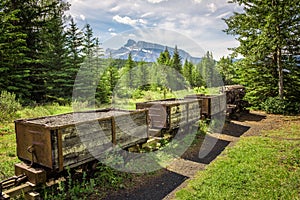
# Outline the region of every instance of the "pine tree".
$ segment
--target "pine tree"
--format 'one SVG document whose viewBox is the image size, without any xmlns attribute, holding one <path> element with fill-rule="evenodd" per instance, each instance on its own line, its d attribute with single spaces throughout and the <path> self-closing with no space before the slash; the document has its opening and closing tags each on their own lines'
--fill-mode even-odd
<svg viewBox="0 0 300 200">
<path fill-rule="evenodd" d="M 97 37 L 96 39 L 93 35 L 93 31 L 90 25 L 88 24 L 86 24 L 84 29 L 83 46 L 83 52 L 85 57 L 93 56 L 93 51 L 96 46 Z"/>
<path fill-rule="evenodd" d="M 15 1 L 3 1 L 1 12 L 4 19 L 1 24 L 4 28 L 0 30 L 3 31 L 3 36 L 1 33 L 1 49 L 3 56 L 2 60 L 5 62 L 2 66 L 6 66 L 7 84 L 7 89 L 8 91 L 16 93 L 18 97 L 23 99 L 24 101 L 28 101 L 31 96 L 32 85 L 30 80 L 31 78 L 31 70 L 29 65 L 32 61 L 30 55 L 31 49 L 29 45 L 30 32 L 28 31 L 32 27 L 24 25 L 29 22 L 28 21 L 34 19 L 26 15 L 30 10 L 27 2 Z M 21 45 L 18 48 L 17 45 Z M 13 53 L 10 55 L 8 54 Z"/>
<path fill-rule="evenodd" d="M 143 61 L 141 61 L 138 63 L 137 76 L 138 84 L 136 85 L 138 85 L 140 89 L 145 90 L 151 89 L 150 88 L 150 78 L 149 65 Z"/>
<path fill-rule="evenodd" d="M 135 66 L 135 62 L 133 61 L 131 53 L 129 53 L 128 58 L 124 67 L 124 72 L 123 76 L 125 77 L 126 83 L 125 83 L 128 88 L 133 89 L 135 85 L 135 81 L 136 75 L 134 68 Z"/>
<path fill-rule="evenodd" d="M 216 69 L 216 63 L 211 52 L 207 52 L 203 58 L 202 58 L 201 62 L 197 65 L 197 69 L 198 73 L 200 73 L 201 76 L 198 77 L 203 77 L 204 82 L 206 83 L 206 87 L 216 87 L 222 85 L 222 84 L 219 79 L 220 79 L 218 75 L 219 75 Z"/>
<path fill-rule="evenodd" d="M 10 92 L 16 93 L 19 98 L 28 98 L 30 95 L 30 84 L 28 80 L 30 70 L 24 65 L 26 62 L 26 52 L 28 49 L 26 43 L 26 39 L 27 35 L 23 31 L 20 25 L 20 9 L 14 8 L 10 1 L 6 0 L 2 0 L 0 3 L 0 21 L 1 19 L 0 28 L 0 74 L 1 72 L 0 81 L 0 90 L 6 90 Z"/>
<path fill-rule="evenodd" d="M 177 72 L 182 73 L 182 65 L 181 60 L 177 47 L 177 46 L 176 44 L 174 51 L 174 53 L 171 60 L 171 64 L 172 68 L 176 70 Z"/>
<path fill-rule="evenodd" d="M 195 86 L 193 76 L 194 69 L 193 71 L 194 65 L 186 59 L 183 67 L 183 75 L 188 83 L 191 85 L 189 86 L 193 86 L 191 87 Z"/>
<path fill-rule="evenodd" d="M 107 85 L 109 89 L 110 93 L 111 96 L 113 92 L 116 88 L 118 81 L 120 77 L 119 72 L 117 67 L 117 63 L 110 57 L 108 60 L 108 67 L 107 67 L 105 75 L 107 80 Z"/>
<path fill-rule="evenodd" d="M 68 26 L 65 32 L 66 38 L 67 59 L 67 65 L 65 71 L 68 76 L 65 83 L 65 88 L 69 91 L 65 91 L 70 95 L 72 95 L 72 92 L 76 77 L 81 65 L 82 64 L 84 60 L 82 54 L 83 38 L 83 34 L 79 29 L 73 18 L 71 18 Z"/>
<path fill-rule="evenodd" d="M 69 79 L 69 75 L 67 71 L 67 59 L 68 53 L 66 48 L 66 39 L 64 31 L 64 20 L 63 22 L 64 15 L 65 5 L 53 4 L 54 8 L 51 12 L 48 13 L 47 18 L 49 18 L 43 28 L 42 33 L 42 39 L 44 49 L 41 54 L 42 63 L 44 67 L 44 77 L 46 88 L 46 97 L 45 101 L 54 101 L 65 102 L 71 100 L 71 89 L 68 85 Z"/>
<path fill-rule="evenodd" d="M 170 54 L 167 47 L 166 47 L 164 51 L 160 53 L 160 55 L 158 59 L 157 58 L 157 63 L 161 65 L 170 66 L 171 62 L 170 63 L 171 58 Z"/>
<path fill-rule="evenodd" d="M 216 66 L 218 70 L 222 76 L 224 84 L 227 85 L 235 84 L 234 79 L 236 79 L 236 69 L 234 67 L 233 63 L 232 58 L 228 57 L 223 57 L 217 62 L 217 66 Z"/>
<path fill-rule="evenodd" d="M 240 54 L 245 58 L 240 62 L 244 72 L 249 74 L 242 76 L 248 78 L 240 80 L 246 83 L 246 87 L 255 94 L 257 100 L 256 104 L 266 99 L 267 95 L 272 95 L 277 94 L 282 100 L 285 95 L 285 91 L 289 91 L 284 86 L 285 77 L 284 68 L 289 65 L 289 60 L 283 59 L 285 55 L 295 55 L 299 54 L 299 17 L 300 19 L 299 13 L 300 11 L 299 0 L 292 0 L 288 1 L 276 0 L 271 1 L 267 0 L 258 1 L 254 0 L 233 0 L 232 3 L 237 3 L 244 6 L 244 13 L 237 13 L 225 20 L 228 27 L 225 31 L 227 34 L 237 35 L 237 39 L 240 44 L 238 47 L 233 49 L 235 54 Z M 259 94 L 256 90 L 260 88 L 256 87 L 263 84 L 265 88 L 264 93 Z M 274 80 L 278 81 L 274 86 Z M 256 73 L 258 71 L 261 73 Z"/>
</svg>

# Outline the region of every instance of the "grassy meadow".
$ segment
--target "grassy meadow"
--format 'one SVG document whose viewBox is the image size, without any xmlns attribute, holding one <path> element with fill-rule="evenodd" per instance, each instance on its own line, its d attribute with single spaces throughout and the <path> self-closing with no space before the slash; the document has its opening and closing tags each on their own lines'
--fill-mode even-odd
<svg viewBox="0 0 300 200">
<path fill-rule="evenodd" d="M 209 165 L 205 171 L 199 172 L 195 178 L 189 182 L 188 186 L 176 193 L 176 199 L 198 199 L 212 200 L 219 199 L 263 199 L 267 200 L 272 199 L 278 199 L 293 200 L 300 199 L 300 119 L 298 116 L 297 120 L 293 120 L 289 123 L 286 123 L 279 129 L 263 132 L 263 136 L 242 137 L 240 141 L 234 146 L 226 149 L 221 156 Z"/>
</svg>

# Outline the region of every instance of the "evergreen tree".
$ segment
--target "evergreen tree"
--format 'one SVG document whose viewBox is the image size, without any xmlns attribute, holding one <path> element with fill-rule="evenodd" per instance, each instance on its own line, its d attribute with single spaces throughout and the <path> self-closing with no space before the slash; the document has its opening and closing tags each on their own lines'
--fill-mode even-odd
<svg viewBox="0 0 300 200">
<path fill-rule="evenodd" d="M 131 53 L 129 53 L 128 58 L 124 67 L 124 72 L 123 76 L 125 77 L 126 83 L 125 83 L 127 87 L 131 89 L 134 88 L 135 84 L 135 77 L 136 79 L 135 75 L 135 71 L 133 70 L 135 66 L 135 62 L 133 61 Z"/>
<path fill-rule="evenodd" d="M 83 40 L 83 34 L 79 29 L 73 18 L 71 18 L 68 26 L 65 33 L 66 37 L 67 60 L 67 65 L 65 71 L 68 75 L 68 78 L 66 79 L 65 88 L 69 91 L 65 91 L 70 95 L 72 95 L 72 90 L 78 71 L 80 67 L 83 62 L 82 50 Z"/>
<path fill-rule="evenodd" d="M 92 29 L 88 23 L 85 28 L 83 43 L 83 55 L 84 59 L 76 78 L 74 85 L 73 93 L 76 98 L 72 101 L 87 102 L 92 105 L 96 103 L 100 103 L 107 99 L 107 87 L 102 87 L 106 85 L 105 80 L 105 76 L 103 76 L 105 69 L 104 63 L 101 57 L 103 56 L 103 52 L 99 42 L 98 38 L 94 37 Z"/>
<path fill-rule="evenodd" d="M 85 57 L 87 57 L 92 56 L 94 52 L 93 51 L 95 50 L 97 38 L 96 39 L 93 35 L 93 31 L 90 25 L 88 24 L 86 24 L 84 29 L 83 46 L 83 52 Z"/>
<path fill-rule="evenodd" d="M 19 98 L 28 98 L 30 95 L 30 90 L 31 88 L 28 79 L 30 71 L 25 65 L 27 59 L 26 56 L 26 51 L 28 51 L 26 40 L 27 35 L 23 31 L 20 25 L 20 9 L 14 7 L 9 0 L 2 0 L 0 3 L 0 21 L 1 19 L 0 28 L 0 74 L 1 72 L 0 81 L 0 91 L 3 90 L 16 93 Z"/>
<path fill-rule="evenodd" d="M 194 85 L 195 87 L 193 75 L 194 72 L 193 67 L 194 69 L 194 65 L 186 59 L 183 67 L 183 75 L 188 83 L 191 84 L 189 85 L 193 87 Z"/>
<path fill-rule="evenodd" d="M 197 66 L 197 70 L 200 74 L 206 84 L 206 87 L 216 87 L 222 85 L 220 82 L 216 68 L 216 63 L 211 52 L 207 52 L 200 62 Z M 200 77 L 199 75 L 199 79 L 200 81 Z"/>
<path fill-rule="evenodd" d="M 149 65 L 143 61 L 141 61 L 138 63 L 137 76 L 137 80 L 139 81 L 137 85 L 138 85 L 140 89 L 145 90 L 151 89 L 150 88 L 150 78 Z"/>
<path fill-rule="evenodd" d="M 161 65 L 170 66 L 171 62 L 170 63 L 171 58 L 170 54 L 167 47 L 166 47 L 164 51 L 160 53 L 160 55 L 158 59 L 157 58 L 157 63 Z"/>
<path fill-rule="evenodd" d="M 182 73 L 182 65 L 180 56 L 178 51 L 177 46 L 175 46 L 174 53 L 171 60 L 171 64 L 172 68 L 176 70 L 177 72 Z"/>
<path fill-rule="evenodd" d="M 284 68 L 290 65 L 289 59 L 282 59 L 288 55 L 294 55 L 299 54 L 299 25 L 300 11 L 299 0 L 292 0 L 288 1 L 276 0 L 271 1 L 267 0 L 258 1 L 254 0 L 233 0 L 232 3 L 237 3 L 244 6 L 244 13 L 237 13 L 225 20 L 228 27 L 225 31 L 227 34 L 237 35 L 237 39 L 240 44 L 238 47 L 233 49 L 235 54 L 240 54 L 245 58 L 240 63 L 240 67 L 243 67 L 240 73 L 249 73 L 240 77 L 247 77 L 247 79 L 241 78 L 240 81 L 245 83 L 249 91 L 254 92 L 258 101 L 252 102 L 257 104 L 267 98 L 267 95 L 278 96 L 282 99 L 286 94 L 284 84 L 285 77 Z M 264 93 L 259 94 L 257 85 L 263 85 L 265 88 Z M 274 86 L 274 80 L 278 81 Z"/>
<path fill-rule="evenodd" d="M 234 80 L 235 78 L 236 80 L 236 69 L 234 67 L 233 63 L 232 58 L 228 57 L 222 57 L 217 63 L 217 68 L 221 75 L 222 75 L 223 81 L 225 85 L 230 85 L 235 83 Z"/>
<path fill-rule="evenodd" d="M 120 77 L 119 76 L 119 72 L 115 61 L 110 57 L 108 63 L 108 68 L 106 70 L 107 82 L 108 87 L 109 87 L 110 94 L 111 96 L 113 92 L 116 88 L 118 81 Z"/>
<path fill-rule="evenodd" d="M 46 23 L 42 31 L 42 39 L 44 49 L 41 53 L 42 63 L 45 69 L 43 73 L 46 86 L 46 101 L 54 100 L 65 101 L 71 99 L 71 92 L 70 87 L 68 87 L 69 78 L 70 78 L 67 70 L 67 59 L 68 53 L 66 48 L 66 39 L 64 31 L 64 20 L 63 22 L 64 14 L 64 9 L 61 7 L 65 5 L 55 5 L 56 8 L 51 11 L 51 13 L 48 13 L 47 17 L 50 18 Z"/>
</svg>

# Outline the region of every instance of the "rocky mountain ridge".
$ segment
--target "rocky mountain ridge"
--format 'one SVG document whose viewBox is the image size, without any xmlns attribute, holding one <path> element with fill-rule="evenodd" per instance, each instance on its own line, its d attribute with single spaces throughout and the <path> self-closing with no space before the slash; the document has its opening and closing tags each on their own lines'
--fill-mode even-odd
<svg viewBox="0 0 300 200">
<path fill-rule="evenodd" d="M 175 48 L 154 43 L 151 43 L 143 41 L 138 41 L 136 42 L 135 40 L 129 39 L 126 44 L 118 49 L 113 49 L 109 48 L 105 50 L 105 53 L 106 57 L 111 56 L 113 57 L 111 58 L 122 59 L 127 59 L 129 54 L 130 53 L 131 53 L 133 60 L 138 61 L 153 62 L 157 62 L 156 61 L 160 54 L 162 52 L 167 48 L 170 53 L 171 57 L 173 55 Z M 182 64 L 187 58 L 187 60 L 196 64 L 200 62 L 201 58 L 191 56 L 189 53 L 181 49 L 178 49 L 179 54 L 181 58 Z"/>
</svg>

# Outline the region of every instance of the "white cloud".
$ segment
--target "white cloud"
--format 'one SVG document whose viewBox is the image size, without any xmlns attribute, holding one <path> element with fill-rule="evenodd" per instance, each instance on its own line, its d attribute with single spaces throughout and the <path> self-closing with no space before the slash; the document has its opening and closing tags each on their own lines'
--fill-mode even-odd
<svg viewBox="0 0 300 200">
<path fill-rule="evenodd" d="M 149 17 L 154 15 L 154 12 L 148 12 L 146 13 L 145 13 L 141 16 L 142 18 Z"/>
<path fill-rule="evenodd" d="M 207 9 L 208 7 L 209 11 L 213 13 L 216 12 L 217 8 L 215 4 L 214 3 L 211 3 L 207 4 Z"/>
<path fill-rule="evenodd" d="M 108 31 L 110 32 L 114 32 L 116 30 L 113 28 L 109 28 Z"/>
<path fill-rule="evenodd" d="M 202 3 L 202 0 L 193 0 L 194 3 Z"/>
<path fill-rule="evenodd" d="M 82 13 L 79 17 L 84 21 L 86 18 Z"/>
<path fill-rule="evenodd" d="M 122 17 L 118 15 L 117 15 L 113 17 L 113 20 L 119 23 L 124 24 L 130 25 L 132 26 L 136 25 L 137 21 L 138 20 L 134 20 L 127 16 L 123 17 Z"/>
<path fill-rule="evenodd" d="M 114 7 L 110 9 L 110 12 L 118 12 L 121 8 L 121 7 L 117 5 L 117 6 Z"/>
<path fill-rule="evenodd" d="M 95 33 L 97 33 L 103 37 L 105 36 L 109 36 L 126 31 L 128 31 L 133 28 L 151 28 L 155 27 L 160 28 L 177 31 L 190 37 L 201 44 L 205 44 L 205 47 L 210 47 L 208 43 L 211 43 L 211 47 L 218 48 L 218 52 L 229 47 L 233 47 L 236 45 L 231 45 L 234 38 L 223 33 L 222 30 L 226 28 L 226 23 L 220 18 L 228 17 L 235 11 L 240 12 L 241 8 L 234 4 L 230 4 L 225 0 L 211 0 L 207 1 L 201 0 L 124 0 L 121 1 L 117 0 L 102 1 L 96 0 L 70 0 L 71 5 L 70 14 L 77 17 L 76 18 L 79 23 L 83 23 L 83 19 L 80 15 L 84 16 L 84 20 L 90 23 Z M 229 40 L 232 42 L 222 42 L 220 42 Z M 218 40 L 218 44 L 214 43 Z"/>
<path fill-rule="evenodd" d="M 150 3 L 154 3 L 152 4 L 160 3 L 164 1 L 169 1 L 167 0 L 146 0 Z"/>
<path fill-rule="evenodd" d="M 118 15 L 117 15 L 113 17 L 113 20 L 119 23 L 128 25 L 133 26 L 143 25 L 147 25 L 147 21 L 143 19 L 139 18 L 141 19 L 131 19 L 130 17 L 126 16 L 122 17 Z"/>
<path fill-rule="evenodd" d="M 146 25 L 147 23 L 147 21 L 143 19 L 138 19 L 138 22 L 143 25 Z"/>
</svg>

